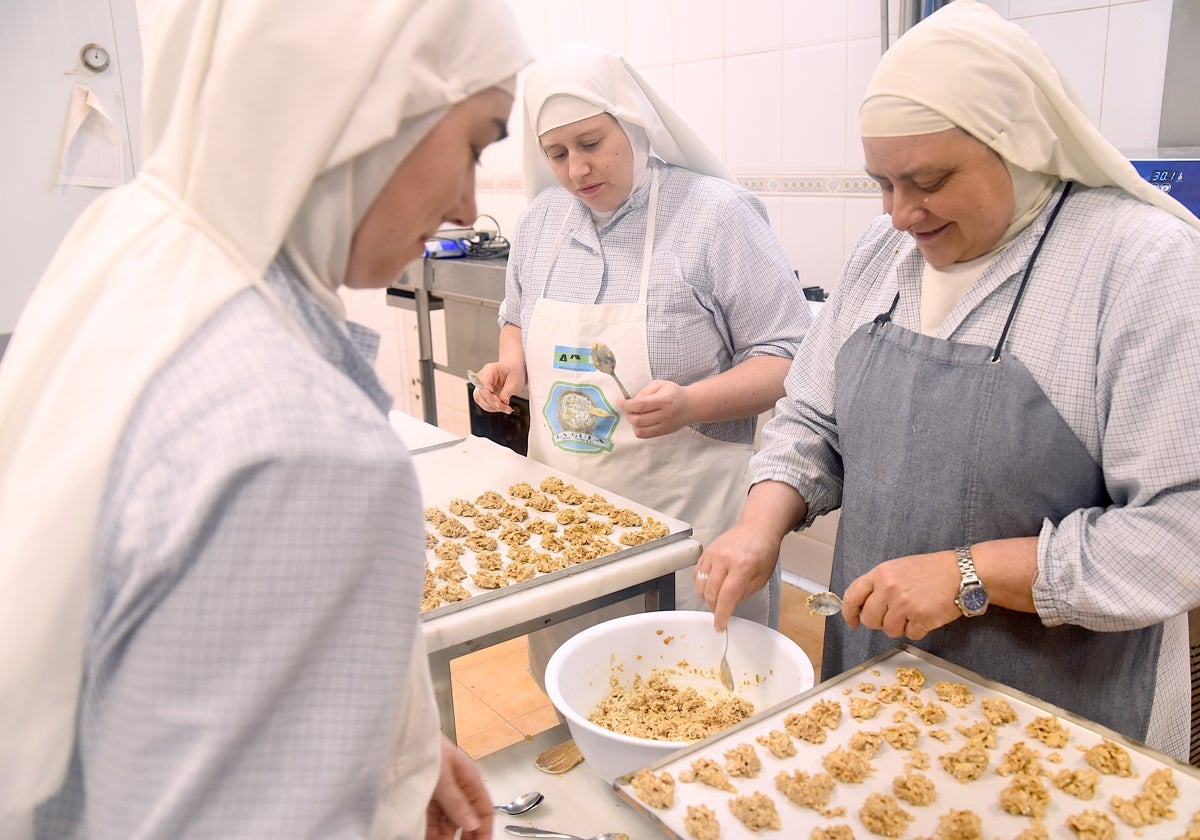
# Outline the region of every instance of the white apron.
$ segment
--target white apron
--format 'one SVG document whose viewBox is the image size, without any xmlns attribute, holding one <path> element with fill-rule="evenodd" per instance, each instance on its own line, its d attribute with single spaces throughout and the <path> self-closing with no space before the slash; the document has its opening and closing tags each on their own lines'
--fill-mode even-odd
<svg viewBox="0 0 1200 840">
<path fill-rule="evenodd" d="M 736 523 L 745 501 L 747 469 L 753 446 L 710 439 L 687 426 L 669 435 L 639 440 L 614 404 L 622 395 L 613 377 L 593 367 L 590 347 L 598 342 L 608 345 L 617 360 L 616 373 L 629 392 L 635 395 L 652 380 L 647 339 L 647 302 L 658 195 L 658 171 L 653 172 L 649 198 L 639 297 L 633 304 L 574 304 L 545 298 L 565 236 L 566 218 L 558 231 L 543 287 L 527 331 L 526 354 L 531 413 L 528 457 L 693 525 L 693 534 L 703 545 Z M 535 632 L 529 636 L 530 670 L 540 685 L 550 656 L 564 640 L 601 621 L 639 611 L 640 605 L 636 599 Z M 777 622 L 777 573 L 772 583 L 738 606 L 735 614 L 772 626 Z M 707 609 L 693 585 L 694 566 L 676 573 L 676 596 L 678 609 Z M 597 416 L 590 408 L 610 413 L 610 417 Z"/>
</svg>

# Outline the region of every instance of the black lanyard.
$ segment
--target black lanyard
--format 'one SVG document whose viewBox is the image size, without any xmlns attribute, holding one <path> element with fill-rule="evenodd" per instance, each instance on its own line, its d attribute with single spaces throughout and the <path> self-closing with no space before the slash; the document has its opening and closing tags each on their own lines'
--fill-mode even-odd
<svg viewBox="0 0 1200 840">
<path fill-rule="evenodd" d="M 1072 186 L 1072 182 L 1066 182 L 1063 192 L 1053 208 L 1045 228 L 1039 238 L 1034 250 L 1026 264 L 1016 295 L 990 360 L 991 363 L 997 363 L 1000 358 L 1001 348 L 1012 324 L 1037 258 Z M 900 294 L 898 290 L 887 312 L 882 313 L 874 318 L 870 333 L 874 334 L 875 328 L 890 322 L 900 299 Z"/>
</svg>

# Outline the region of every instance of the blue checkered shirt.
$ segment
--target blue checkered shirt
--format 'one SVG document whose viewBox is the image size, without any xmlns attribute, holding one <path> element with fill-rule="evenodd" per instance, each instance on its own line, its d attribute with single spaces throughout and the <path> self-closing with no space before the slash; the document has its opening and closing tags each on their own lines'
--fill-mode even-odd
<svg viewBox="0 0 1200 840">
<path fill-rule="evenodd" d="M 372 370 L 359 333 L 329 315 L 278 262 L 265 279 L 299 328 L 287 325 L 257 289 L 238 294 L 189 340 L 152 380 L 129 420 L 112 463 L 96 533 L 91 571 L 93 590 L 74 754 L 65 788 L 36 813 L 37 838 L 207 838 L 359 838 L 367 835 L 383 778 L 394 717 L 416 631 L 424 552 L 418 487 L 408 454 L 385 419 L 390 400 Z"/>
</svg>

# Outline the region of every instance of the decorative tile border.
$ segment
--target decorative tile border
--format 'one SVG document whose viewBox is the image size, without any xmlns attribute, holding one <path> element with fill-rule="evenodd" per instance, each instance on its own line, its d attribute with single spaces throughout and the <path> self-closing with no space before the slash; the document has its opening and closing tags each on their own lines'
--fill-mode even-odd
<svg viewBox="0 0 1200 840">
<path fill-rule="evenodd" d="M 861 172 L 813 172 L 809 173 L 781 173 L 765 175 L 736 175 L 736 179 L 745 188 L 758 194 L 821 196 L 845 196 L 852 195 L 879 196 L 879 188 L 875 181 Z"/>
<path fill-rule="evenodd" d="M 819 172 L 752 174 L 736 174 L 735 179 L 743 188 L 760 195 L 850 197 L 877 197 L 880 193 L 877 183 L 861 171 Z M 518 175 L 477 176 L 476 188 L 479 192 L 502 193 L 523 193 L 523 177 Z"/>
<path fill-rule="evenodd" d="M 524 193 L 524 182 L 523 175 L 476 176 L 476 190 L 481 192 Z"/>
</svg>

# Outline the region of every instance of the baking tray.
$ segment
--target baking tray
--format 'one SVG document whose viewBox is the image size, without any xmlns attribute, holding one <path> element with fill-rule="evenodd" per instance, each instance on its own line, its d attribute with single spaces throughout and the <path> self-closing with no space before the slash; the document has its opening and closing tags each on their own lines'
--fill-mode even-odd
<svg viewBox="0 0 1200 840">
<path fill-rule="evenodd" d="M 473 501 L 486 490 L 494 490 L 512 502 L 507 489 L 516 482 L 526 481 L 536 490 L 543 479 L 554 475 L 588 495 L 600 494 L 615 506 L 635 511 L 645 519 L 651 517 L 668 527 L 668 535 L 552 572 L 536 574 L 533 578 L 493 590 L 478 587 L 470 577 L 478 568 L 475 552 L 469 549 L 459 559 L 469 576 L 460 583 L 472 594 L 468 599 L 443 605 L 420 613 L 423 620 L 439 617 L 528 590 L 533 587 L 619 561 L 688 537 L 693 533 L 690 524 L 668 516 L 586 481 L 548 467 L 485 438 L 471 436 L 459 442 L 415 453 L 413 459 L 421 489 L 423 508 L 437 506 L 449 515 L 449 503 L 456 498 Z M 615 526 L 607 538 L 618 544 L 621 535 L 639 529 Z M 550 519 L 555 515 L 528 508 L 530 518 Z M 438 562 L 431 549 L 426 549 L 426 556 L 431 568 Z M 470 518 L 455 517 L 468 528 L 473 528 Z M 426 521 L 426 530 L 436 533 L 436 528 Z"/>
<path fill-rule="evenodd" d="M 1060 791 L 1043 775 L 1051 800 L 1041 821 L 1052 839 L 1080 840 L 1065 822 L 1068 816 L 1092 809 L 1106 813 L 1115 825 L 1117 838 L 1181 838 L 1200 805 L 1200 770 L 1158 753 L 1115 732 L 908 645 L 901 645 L 788 701 L 682 750 L 648 768 L 656 774 L 666 771 L 676 780 L 673 807 L 665 810 L 648 807 L 636 795 L 630 783 L 634 772 L 618 778 L 613 785 L 618 795 L 657 823 L 667 837 L 690 838 L 683 823 L 688 805 L 706 804 L 719 819 L 721 840 L 769 836 L 807 839 L 814 828 L 848 824 L 856 838 L 878 838 L 860 821 L 859 812 L 869 793 L 893 794 L 892 780 L 903 773 L 911 752 L 884 744 L 871 762 L 874 769 L 863 783 L 836 782 L 827 808 L 845 807 L 845 815 L 828 817 L 794 804 L 775 788 L 775 777 L 782 771 L 824 772 L 822 758 L 837 747 L 845 747 L 853 734 L 894 725 L 893 714 L 902 708 L 898 703 L 885 703 L 876 717 L 859 723 L 849 715 L 849 698 L 878 696 L 879 687 L 897 685 L 897 668 L 918 668 L 925 676 L 924 686 L 917 694 L 905 688 L 904 695 L 941 703 L 948 715 L 946 722 L 927 726 L 911 710 L 905 718 L 920 730 L 915 747 L 929 756 L 929 768 L 919 771 L 935 784 L 937 800 L 926 807 L 899 803 L 913 818 L 899 838 L 934 838 L 940 817 L 951 809 L 970 809 L 980 816 L 984 838 L 1014 838 L 1033 823 L 1030 817 L 1011 815 L 1000 808 L 999 795 L 1014 778 L 996 773 L 1011 747 L 1020 740 L 1039 754 L 1043 769 L 1052 774 L 1066 768 L 1087 769 L 1083 751 L 1108 739 L 1127 750 L 1135 775 L 1129 778 L 1100 774 L 1094 797 L 1083 801 Z M 995 747 L 988 750 L 989 764 L 981 779 L 962 783 L 943 769 L 938 757 L 966 746 L 967 738 L 956 729 L 984 720 L 980 701 L 1002 696 L 1016 712 L 1018 721 L 997 726 Z M 783 722 L 789 714 L 808 711 L 816 702 L 837 700 L 842 705 L 842 720 L 820 745 L 792 738 L 798 754 L 779 760 L 754 739 L 772 730 L 787 730 Z M 1172 802 L 1176 818 L 1139 828 L 1128 826 L 1114 815 L 1109 803 L 1113 796 L 1133 799 L 1153 771 L 1169 767 L 1180 795 Z M 696 782 L 680 783 L 679 774 L 701 756 L 725 765 L 724 752 L 744 743 L 752 744 L 762 763 L 762 771 L 753 779 L 729 777 L 738 794 L 727 793 Z M 728 801 L 757 791 L 773 799 L 781 820 L 781 831 L 751 831 L 729 811 Z M 1070 735 L 1067 745 L 1053 749 L 1025 733 L 1030 720 L 1054 715 Z M 939 681 L 966 684 L 975 700 L 962 709 L 940 700 L 932 687 Z M 938 729 L 950 734 L 946 744 L 929 733 Z M 876 687 L 872 695 L 859 690 L 864 683 Z"/>
<path fill-rule="evenodd" d="M 463 437 L 424 422 L 398 410 L 389 411 L 389 424 L 404 443 L 410 454 L 414 454 L 430 449 L 445 446 L 462 441 Z"/>
</svg>

